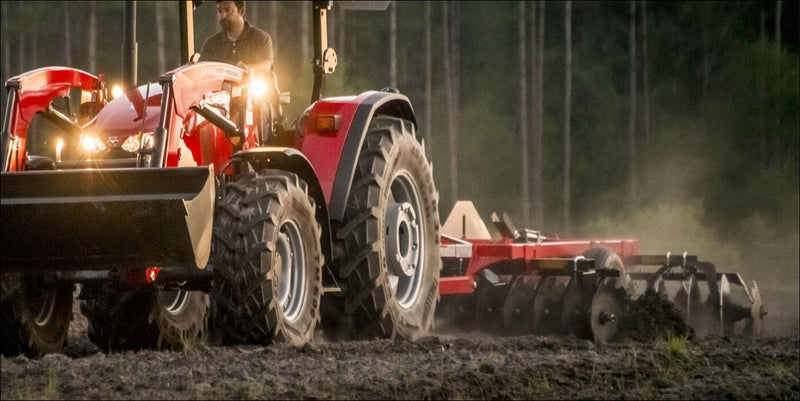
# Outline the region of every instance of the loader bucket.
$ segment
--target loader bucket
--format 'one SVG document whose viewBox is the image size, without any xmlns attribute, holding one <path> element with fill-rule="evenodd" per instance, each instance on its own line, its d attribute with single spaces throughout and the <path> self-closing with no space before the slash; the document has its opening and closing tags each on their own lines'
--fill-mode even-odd
<svg viewBox="0 0 800 401">
<path fill-rule="evenodd" d="M 4 270 L 36 271 L 41 270 L 133 269 L 157 266 L 184 266 L 205 268 L 209 257 L 215 193 L 213 166 L 153 169 L 142 168 L 30 171 L 2 174 L 0 225 L 2 229 L 2 266 Z"/>
</svg>

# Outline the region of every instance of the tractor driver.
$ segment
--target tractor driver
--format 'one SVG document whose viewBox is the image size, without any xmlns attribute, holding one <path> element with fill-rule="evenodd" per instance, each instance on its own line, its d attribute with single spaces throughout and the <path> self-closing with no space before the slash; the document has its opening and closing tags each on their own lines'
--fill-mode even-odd
<svg viewBox="0 0 800 401">
<path fill-rule="evenodd" d="M 270 72 L 273 64 L 273 47 L 270 35 L 263 30 L 253 26 L 245 19 L 246 6 L 244 1 L 216 1 L 217 19 L 222 30 L 207 38 L 200 51 L 200 60 L 211 60 L 228 62 L 245 69 L 252 68 L 264 68 Z"/>
</svg>

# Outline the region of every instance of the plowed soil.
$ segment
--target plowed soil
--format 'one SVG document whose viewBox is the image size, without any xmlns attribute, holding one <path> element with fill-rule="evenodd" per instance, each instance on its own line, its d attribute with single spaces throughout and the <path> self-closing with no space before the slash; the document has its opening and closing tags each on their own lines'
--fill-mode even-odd
<svg viewBox="0 0 800 401">
<path fill-rule="evenodd" d="M 764 336 L 756 340 L 711 336 L 691 339 L 684 344 L 659 340 L 642 342 L 629 340 L 600 345 L 576 338 L 531 335 L 500 337 L 477 332 L 435 333 L 414 342 L 384 340 L 327 342 L 321 340 L 303 347 L 281 345 L 224 347 L 203 345 L 184 352 L 150 351 L 104 354 L 86 338 L 86 320 L 75 307 L 75 318 L 70 329 L 70 341 L 65 353 L 31 359 L 21 356 L 1 359 L 1 399 L 800 399 L 800 336 L 795 305 L 789 304 L 790 317 L 775 312 L 772 322 L 766 320 Z"/>
</svg>

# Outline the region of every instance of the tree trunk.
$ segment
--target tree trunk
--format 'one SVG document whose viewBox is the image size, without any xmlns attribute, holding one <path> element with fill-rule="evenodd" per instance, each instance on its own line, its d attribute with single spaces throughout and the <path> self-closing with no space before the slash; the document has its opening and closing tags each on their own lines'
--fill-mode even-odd
<svg viewBox="0 0 800 401">
<path fill-rule="evenodd" d="M 537 1 L 531 9 L 532 47 L 533 68 L 531 70 L 534 94 L 531 96 L 533 109 L 532 114 L 533 119 L 532 124 L 532 198 L 534 210 L 533 215 L 533 222 L 535 226 L 544 226 L 544 194 L 543 171 L 543 69 L 545 20 L 545 2 Z"/>
<path fill-rule="evenodd" d="M 448 145 L 450 180 L 450 188 L 451 204 L 453 204 L 459 199 L 458 192 L 458 159 L 456 137 L 457 133 L 458 109 L 458 95 L 457 80 L 454 76 L 458 73 L 457 62 L 457 39 L 454 34 L 457 28 L 450 27 L 456 24 L 453 9 L 457 5 L 447 1 L 442 3 L 443 38 L 444 48 L 444 64 L 447 117 Z"/>
<path fill-rule="evenodd" d="M 3 35 L 0 38 L 2 41 L 2 47 L 3 51 L 2 58 L 2 77 L 8 77 L 12 76 L 11 67 L 11 63 L 10 50 L 12 46 L 10 39 L 11 35 Z M 1 23 L 5 26 L 7 24 L 7 20 L 6 16 L 9 16 L 10 7 L 7 2 L 2 2 L 0 5 L 2 11 L 1 15 L 3 16 Z M 2 96 L 3 100 L 5 99 L 5 96 Z"/>
<path fill-rule="evenodd" d="M 563 188 L 563 221 L 564 229 L 568 234 L 571 230 L 571 127 L 571 112 L 572 78 L 572 29 L 571 25 L 572 9 L 572 4 L 570 0 L 566 0 L 565 5 L 564 30 L 565 40 L 564 101 L 564 165 Z"/>
<path fill-rule="evenodd" d="M 425 139 L 426 147 L 429 155 L 432 155 L 432 142 L 431 137 L 432 123 L 432 119 L 431 115 L 432 111 L 432 47 L 431 28 L 432 24 L 431 9 L 431 5 L 429 1 L 424 2 L 425 14 L 425 84 L 425 104 L 424 127 L 423 138 Z"/>
<path fill-rule="evenodd" d="M 157 54 L 158 70 L 160 74 L 166 71 L 165 49 L 164 30 L 165 32 L 162 2 L 158 1 L 155 4 L 155 14 L 157 41 Z"/>
<path fill-rule="evenodd" d="M 281 42 L 279 36 L 279 2 L 275 1 L 270 1 L 269 3 L 268 27 L 267 27 L 271 37 L 273 45 L 274 62 L 277 62 L 281 46 L 280 47 Z"/>
<path fill-rule="evenodd" d="M 760 158 L 764 167 L 768 167 L 769 163 L 769 158 L 765 125 L 765 121 L 764 100 L 766 96 L 765 81 L 764 73 L 762 69 L 759 69 L 759 74 L 757 116 Z M 759 41 L 762 46 L 766 46 L 765 10 L 764 12 L 763 5 L 760 10 Z"/>
<path fill-rule="evenodd" d="M 27 61 L 25 55 L 25 49 L 27 48 L 28 44 L 26 39 L 26 35 L 22 34 L 17 34 L 17 43 L 19 47 L 17 49 L 17 53 L 18 67 L 17 71 L 21 72 L 22 71 L 26 71 L 27 67 Z"/>
<path fill-rule="evenodd" d="M 628 138 L 628 150 L 627 154 L 629 165 L 629 191 L 628 195 L 629 199 L 630 211 L 634 211 L 638 205 L 637 196 L 637 192 L 636 139 L 635 135 L 636 129 L 636 109 L 637 105 L 636 94 L 636 1 L 630 1 L 629 16 L 629 105 Z"/>
<path fill-rule="evenodd" d="M 776 50 L 779 57 L 781 53 L 781 24 L 782 2 L 778 0 L 775 5 L 775 32 Z M 780 135 L 773 128 L 771 131 L 770 137 L 772 144 L 772 151 L 770 160 L 770 164 L 779 162 L 782 153 Z M 780 127 L 782 114 L 780 113 L 775 113 L 775 118 L 774 127 Z"/>
<path fill-rule="evenodd" d="M 518 16 L 518 42 L 519 64 L 519 107 L 520 154 L 521 156 L 521 205 L 523 214 L 522 219 L 523 227 L 530 227 L 530 215 L 529 163 L 528 112 L 528 106 L 527 61 L 527 56 L 526 52 L 527 44 L 526 1 L 518 1 L 518 7 L 519 11 Z"/>
<path fill-rule="evenodd" d="M 35 31 L 30 34 L 31 43 L 30 47 L 31 53 L 30 65 L 35 68 L 39 68 L 39 44 L 38 46 L 39 32 Z M 29 67 L 24 70 L 30 69 Z"/>
<path fill-rule="evenodd" d="M 390 52 L 389 63 L 389 86 L 393 88 L 398 88 L 397 79 L 397 5 L 398 3 L 395 1 L 390 3 L 389 8 L 389 48 Z"/>
<path fill-rule="evenodd" d="M 649 147 L 650 141 L 650 110 L 649 87 L 649 65 L 648 46 L 647 23 L 648 18 L 647 9 L 647 1 L 642 1 L 641 4 L 642 48 L 642 68 L 643 96 L 642 103 L 643 111 L 642 115 L 643 131 L 643 145 L 646 150 Z"/>
<path fill-rule="evenodd" d="M 301 33 L 300 48 L 300 55 L 304 68 L 312 62 L 312 56 L 310 53 L 310 43 L 311 41 L 310 24 L 308 16 L 311 15 L 311 2 L 307 1 L 301 1 L 300 26 Z M 343 13 L 344 11 L 338 8 L 337 11 Z M 343 46 L 343 44 L 339 44 L 339 46 Z"/>
<path fill-rule="evenodd" d="M 97 41 L 96 37 L 97 37 L 96 31 L 97 27 L 96 6 L 96 1 L 89 1 L 89 17 L 88 40 L 88 45 L 89 71 L 93 74 L 97 74 L 96 45 Z"/>
<path fill-rule="evenodd" d="M 346 59 L 346 27 L 345 23 L 347 10 L 342 8 L 337 8 L 335 15 L 334 13 L 335 21 L 335 25 L 333 29 L 335 33 L 335 43 L 334 41 L 336 51 L 340 60 Z"/>
<path fill-rule="evenodd" d="M 73 66 L 72 59 L 72 45 L 71 22 L 71 18 L 70 7 L 73 7 L 73 3 L 69 2 L 65 2 L 61 4 L 64 8 L 64 36 L 63 40 L 64 48 L 64 61 L 66 66 Z"/>
<path fill-rule="evenodd" d="M 782 5 L 782 1 L 778 0 L 775 5 L 775 38 L 777 47 L 780 51 L 781 45 L 781 23 Z"/>
</svg>

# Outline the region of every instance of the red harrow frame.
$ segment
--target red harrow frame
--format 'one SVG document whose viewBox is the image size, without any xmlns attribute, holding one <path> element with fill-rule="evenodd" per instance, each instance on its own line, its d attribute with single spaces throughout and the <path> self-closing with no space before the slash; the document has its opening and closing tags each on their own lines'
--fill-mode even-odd
<svg viewBox="0 0 800 401">
<path fill-rule="evenodd" d="M 634 239 L 566 239 L 546 237 L 536 230 L 516 230 L 505 214 L 502 220 L 493 213 L 492 220 L 500 236 L 492 237 L 471 202 L 459 201 L 443 226 L 441 249 L 443 268 L 440 280 L 441 303 L 438 316 L 443 324 L 463 329 L 479 329 L 495 333 L 516 334 L 574 334 L 600 343 L 613 340 L 625 324 L 633 320 L 631 304 L 651 290 L 669 300 L 697 335 L 709 334 L 759 336 L 765 312 L 756 282 L 749 288 L 738 273 L 719 273 L 713 264 L 699 260 L 695 254 L 639 255 L 639 242 Z"/>
</svg>

